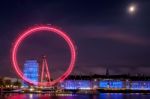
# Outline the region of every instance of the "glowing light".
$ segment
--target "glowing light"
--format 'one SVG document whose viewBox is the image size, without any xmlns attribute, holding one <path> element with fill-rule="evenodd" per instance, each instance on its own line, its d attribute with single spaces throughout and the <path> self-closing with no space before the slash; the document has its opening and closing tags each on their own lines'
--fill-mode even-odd
<svg viewBox="0 0 150 99">
<path fill-rule="evenodd" d="M 34 88 L 30 88 L 29 90 L 30 92 L 34 91 Z"/>
<path fill-rule="evenodd" d="M 50 80 L 50 72 L 49 74 L 48 64 L 46 60 L 46 57 L 44 55 L 43 60 L 42 67 L 41 78 L 41 82 L 45 81 L 44 80 L 44 70 L 46 67 L 46 73 L 45 73 L 47 77 L 46 78 L 49 82 Z"/>
<path fill-rule="evenodd" d="M 118 80 L 103 80 L 105 81 L 100 81 L 100 85 L 99 83 L 100 88 L 115 88 L 113 89 L 117 88 L 121 88 L 119 89 L 123 88 L 123 82 Z"/>
<path fill-rule="evenodd" d="M 136 6 L 134 5 L 130 5 L 128 8 L 128 12 L 132 14 L 133 13 L 136 11 Z"/>
<path fill-rule="evenodd" d="M 11 56 L 12 64 L 16 72 L 22 79 L 31 84 L 43 86 L 48 85 L 50 86 L 55 84 L 59 82 L 62 82 L 65 78 L 69 76 L 69 75 L 72 71 L 73 70 L 76 58 L 76 54 L 75 47 L 72 40 L 71 39 L 66 33 L 61 30 L 58 29 L 52 26 L 43 25 L 41 26 L 37 26 L 30 28 L 32 29 L 27 30 L 20 35 L 16 40 L 14 43 L 13 48 L 12 46 L 12 51 Z M 23 75 L 22 71 L 20 70 L 19 65 L 17 59 L 17 55 L 18 49 L 21 44 L 25 39 L 33 34 L 37 33 L 41 33 L 38 31 L 49 31 L 49 33 L 53 32 L 62 37 L 67 43 L 70 49 L 71 55 L 70 63 L 68 68 L 63 75 L 62 75 L 58 78 L 52 81 L 46 82 L 39 82 L 33 81 L 24 76 Z"/>
<path fill-rule="evenodd" d="M 132 5 L 129 9 L 130 13 L 131 12 L 135 11 L 135 7 L 133 6 Z"/>
<path fill-rule="evenodd" d="M 65 80 L 64 82 L 60 83 L 61 88 L 70 90 L 83 89 L 87 89 L 87 90 L 92 88 L 91 83 L 89 80 Z"/>
<path fill-rule="evenodd" d="M 100 81 L 99 84 L 100 88 L 108 88 L 109 82 L 110 81 L 105 80 L 107 81 Z"/>
<path fill-rule="evenodd" d="M 109 84 L 110 84 L 110 88 L 119 88 L 119 89 L 123 88 L 123 82 L 121 81 L 110 81 Z"/>
<path fill-rule="evenodd" d="M 150 81 L 133 81 L 129 84 L 131 85 L 131 89 L 134 90 L 150 90 Z"/>
<path fill-rule="evenodd" d="M 23 73 L 24 71 L 24 76 L 33 81 L 38 81 L 39 65 L 38 62 L 35 60 L 27 60 L 24 64 L 24 68 Z M 23 85 L 26 87 L 28 87 L 28 84 L 24 82 L 23 81 Z"/>
</svg>

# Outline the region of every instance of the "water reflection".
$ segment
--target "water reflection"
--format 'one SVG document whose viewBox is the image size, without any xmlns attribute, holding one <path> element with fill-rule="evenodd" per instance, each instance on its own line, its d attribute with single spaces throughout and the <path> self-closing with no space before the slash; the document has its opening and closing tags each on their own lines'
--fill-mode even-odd
<svg viewBox="0 0 150 99">
<path fill-rule="evenodd" d="M 123 94 L 121 93 L 102 93 L 99 95 L 99 99 L 123 99 Z"/>
<path fill-rule="evenodd" d="M 97 95 L 91 95 L 85 94 L 87 95 L 81 94 L 54 94 L 56 95 L 52 94 L 4 94 L 0 95 L 0 99 L 150 99 L 150 94 L 131 94 L 115 93 L 101 93 Z"/>
</svg>

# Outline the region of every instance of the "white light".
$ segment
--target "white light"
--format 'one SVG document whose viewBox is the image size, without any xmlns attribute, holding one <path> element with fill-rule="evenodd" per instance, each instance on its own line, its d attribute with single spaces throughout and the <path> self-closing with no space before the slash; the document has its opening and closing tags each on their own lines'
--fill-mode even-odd
<svg viewBox="0 0 150 99">
<path fill-rule="evenodd" d="M 134 5 L 130 5 L 128 8 L 128 12 L 132 14 L 133 13 L 136 11 L 136 6 Z"/>
<path fill-rule="evenodd" d="M 129 11 L 131 12 L 135 11 L 135 7 L 134 6 L 130 6 L 132 7 L 129 7 Z"/>
<path fill-rule="evenodd" d="M 32 92 L 33 90 L 34 92 L 34 88 L 33 88 L 28 89 Z"/>
<path fill-rule="evenodd" d="M 29 94 L 29 98 L 32 99 L 33 99 L 33 94 Z"/>
</svg>

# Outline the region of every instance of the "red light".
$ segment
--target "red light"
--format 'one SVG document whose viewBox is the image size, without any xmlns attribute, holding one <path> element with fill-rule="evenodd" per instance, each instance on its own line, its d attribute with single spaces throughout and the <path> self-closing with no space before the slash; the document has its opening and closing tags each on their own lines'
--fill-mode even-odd
<svg viewBox="0 0 150 99">
<path fill-rule="evenodd" d="M 58 29 L 52 26 L 43 25 L 41 26 L 32 27 L 31 29 L 27 30 L 20 35 L 14 43 L 13 48 L 12 46 L 12 51 L 11 56 L 12 64 L 16 72 L 21 78 L 27 82 L 32 84 L 37 85 L 43 86 L 48 85 L 52 86 L 53 85 L 64 80 L 65 78 L 69 76 L 69 75 L 72 71 L 74 67 L 76 58 L 76 54 L 75 47 L 72 40 L 71 39 L 66 33 L 61 30 Z M 68 68 L 63 75 L 62 75 L 58 78 L 52 81 L 46 82 L 35 82 L 25 77 L 19 67 L 17 59 L 17 52 L 19 47 L 24 40 L 29 36 L 36 33 L 39 33 L 39 31 L 49 31 L 49 33 L 53 32 L 62 37 L 67 43 L 70 49 L 71 55 L 70 63 Z"/>
<path fill-rule="evenodd" d="M 41 81 L 42 83 L 44 79 L 44 73 L 45 75 L 48 81 L 51 81 L 50 75 L 48 67 L 48 64 L 46 60 L 46 57 L 43 57 L 42 69 L 41 76 Z M 46 70 L 45 74 L 44 72 L 45 68 Z"/>
</svg>

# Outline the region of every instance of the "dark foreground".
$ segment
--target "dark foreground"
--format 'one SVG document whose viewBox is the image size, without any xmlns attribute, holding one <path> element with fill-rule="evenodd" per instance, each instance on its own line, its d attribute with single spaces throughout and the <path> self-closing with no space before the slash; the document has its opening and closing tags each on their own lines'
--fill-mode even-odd
<svg viewBox="0 0 150 99">
<path fill-rule="evenodd" d="M 17 94 L 13 93 L 15 94 L 2 94 L 0 95 L 0 99 L 150 99 L 150 94 L 134 93 L 131 94 L 127 93 L 128 94 L 122 93 L 101 93 L 96 95 L 82 94 L 54 94 L 56 95 L 50 94 L 19 94 L 15 93 Z"/>
</svg>

